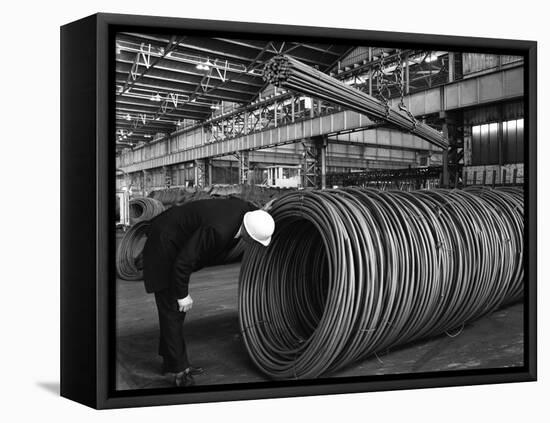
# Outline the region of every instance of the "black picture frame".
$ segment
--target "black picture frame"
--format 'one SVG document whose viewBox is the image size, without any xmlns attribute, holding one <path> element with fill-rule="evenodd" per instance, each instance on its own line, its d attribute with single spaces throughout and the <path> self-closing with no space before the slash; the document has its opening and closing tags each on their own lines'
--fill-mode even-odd
<svg viewBox="0 0 550 423">
<path fill-rule="evenodd" d="M 537 379 L 536 319 L 536 210 L 537 46 L 536 42 L 526 41 L 312 27 L 262 24 L 99 13 L 61 27 L 61 395 L 97 409 L 329 394 L 530 381 Z M 381 45 L 399 44 L 404 46 L 514 54 L 524 56 L 525 118 L 525 173 L 528 177 L 525 187 L 525 303 L 524 314 L 525 358 L 523 367 L 517 368 L 374 376 L 332 380 L 328 379 L 278 382 L 199 388 L 184 392 L 174 389 L 128 391 L 114 391 L 112 386 L 113 364 L 113 282 L 115 249 L 111 224 L 114 220 L 114 199 L 115 155 L 112 141 L 114 97 L 111 83 L 114 71 L 114 33 L 129 27 L 166 32 L 224 33 L 234 36 L 257 36 L 300 37 L 337 40 L 343 42 Z"/>
</svg>

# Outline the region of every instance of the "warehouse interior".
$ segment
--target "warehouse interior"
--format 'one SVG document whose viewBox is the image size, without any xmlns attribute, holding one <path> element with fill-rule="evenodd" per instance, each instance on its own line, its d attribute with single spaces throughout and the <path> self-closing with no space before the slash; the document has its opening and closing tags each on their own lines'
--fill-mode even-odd
<svg viewBox="0 0 550 423">
<path fill-rule="evenodd" d="M 143 244 L 141 212 L 152 217 L 167 208 L 203 198 L 237 195 L 261 206 L 270 200 L 276 201 L 289 193 L 357 187 L 387 191 L 411 191 L 479 187 L 520 189 L 524 182 L 524 61 L 519 56 L 321 43 L 307 40 L 259 40 L 119 32 L 116 37 L 116 133 L 112 135 L 116 146 L 117 260 L 130 241 L 134 243 L 131 251 L 126 251 L 127 268 L 120 270 L 116 283 L 117 389 L 160 388 L 170 386 L 170 380 L 160 373 L 161 361 L 157 354 L 158 328 L 154 298 L 144 290 L 139 271 L 139 249 Z M 523 366 L 523 303 L 517 302 L 437 335 L 379 351 L 327 375 L 337 377 Z M 185 323 L 191 361 L 207 370 L 195 380 L 198 385 L 269 381 L 249 358 L 239 323 L 238 297 L 241 251 L 234 251 L 216 264 L 192 274 L 191 287 L 196 304 Z M 332 101 L 265 81 L 266 64 L 281 56 L 290 57 L 312 70 L 373 98 L 386 108 L 386 118 L 360 112 L 341 101 Z M 412 124 L 410 132 L 389 123 L 389 109 L 409 117 Z M 415 130 L 425 125 L 447 142 L 443 148 Z M 157 202 L 144 204 L 142 198 L 152 198 Z"/>
</svg>

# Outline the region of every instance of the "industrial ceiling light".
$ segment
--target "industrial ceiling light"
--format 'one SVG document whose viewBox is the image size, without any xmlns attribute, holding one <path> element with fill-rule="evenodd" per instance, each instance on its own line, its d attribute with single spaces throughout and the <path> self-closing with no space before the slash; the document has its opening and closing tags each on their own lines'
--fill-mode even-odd
<svg viewBox="0 0 550 423">
<path fill-rule="evenodd" d="M 158 117 L 155 117 L 155 121 L 159 121 L 160 120 L 160 116 L 156 116 Z"/>
<path fill-rule="evenodd" d="M 179 119 L 176 124 L 177 126 L 181 126 L 181 122 Z"/>
<path fill-rule="evenodd" d="M 217 110 L 221 108 L 217 105 L 213 104 L 209 107 L 212 108 L 210 109 Z"/>
<path fill-rule="evenodd" d="M 131 121 L 132 119 L 130 115 L 128 113 L 125 118 L 127 121 Z"/>
<path fill-rule="evenodd" d="M 426 57 L 425 62 L 429 63 L 437 60 L 438 58 L 438 57 L 437 53 L 431 53 L 430 55 Z"/>
<path fill-rule="evenodd" d="M 123 135 L 123 139 L 127 139 L 127 135 Z"/>
<path fill-rule="evenodd" d="M 153 95 L 152 93 L 150 100 L 154 102 L 159 102 L 161 101 L 161 97 L 157 91 L 157 93 Z"/>
<path fill-rule="evenodd" d="M 202 61 L 197 64 L 196 67 L 197 69 L 202 70 L 209 70 L 212 65 L 208 58 L 207 60 L 203 65 Z"/>
</svg>

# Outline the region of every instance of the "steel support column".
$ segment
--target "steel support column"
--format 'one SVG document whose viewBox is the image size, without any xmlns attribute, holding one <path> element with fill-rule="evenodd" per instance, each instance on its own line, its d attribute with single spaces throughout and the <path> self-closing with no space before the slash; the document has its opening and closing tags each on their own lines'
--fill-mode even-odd
<svg viewBox="0 0 550 423">
<path fill-rule="evenodd" d="M 200 187 L 198 188 L 203 188 L 207 186 L 208 180 L 208 175 L 207 177 L 208 170 L 207 159 L 203 159 L 199 160 L 195 160 L 194 166 L 195 172 L 195 186 Z"/>
<path fill-rule="evenodd" d="M 309 139 L 302 142 L 303 149 L 302 158 L 302 186 L 306 188 L 326 188 L 326 153 L 328 142 L 326 135 Z"/>
<path fill-rule="evenodd" d="M 454 81 L 455 79 L 455 56 L 454 52 L 449 52 L 448 55 L 448 82 L 450 83 Z"/>
<path fill-rule="evenodd" d="M 241 151 L 236 155 L 239 161 L 239 182 L 242 184 L 249 184 L 249 172 L 250 168 L 249 155 L 249 151 Z"/>
<path fill-rule="evenodd" d="M 320 157 L 320 181 L 322 189 L 326 189 L 326 185 L 327 163 L 327 153 L 328 137 L 324 136 L 317 141 L 317 147 L 319 151 Z"/>
<path fill-rule="evenodd" d="M 454 113 L 448 112 L 441 112 L 439 117 L 443 119 L 442 128 L 444 136 L 449 140 L 449 145 L 447 149 L 442 152 L 442 164 L 443 166 L 441 183 L 443 187 L 456 187 L 461 184 L 460 177 L 462 174 L 462 169 L 464 162 L 464 149 L 465 127 L 463 118 L 463 114 L 459 111 Z"/>
<path fill-rule="evenodd" d="M 146 170 L 142 170 L 143 183 L 142 186 L 143 195 L 146 196 L 147 196 L 147 185 L 148 171 Z"/>
<path fill-rule="evenodd" d="M 164 166 L 162 167 L 162 171 L 164 178 L 164 183 L 166 188 L 170 188 L 170 187 L 172 184 L 171 170 L 170 167 L 166 166 Z"/>
</svg>

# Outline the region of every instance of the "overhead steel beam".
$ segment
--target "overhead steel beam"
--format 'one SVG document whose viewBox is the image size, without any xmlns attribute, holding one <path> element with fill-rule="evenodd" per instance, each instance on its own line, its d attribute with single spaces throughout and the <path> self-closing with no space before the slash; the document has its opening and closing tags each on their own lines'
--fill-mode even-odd
<svg viewBox="0 0 550 423">
<path fill-rule="evenodd" d="M 244 62 L 248 62 L 253 58 L 209 48 L 203 46 L 199 46 L 188 43 L 182 43 L 184 42 L 178 44 L 178 51 L 190 51 L 202 53 L 205 56 L 210 55 L 211 57 L 216 56 L 222 58 L 240 60 Z M 152 41 L 155 41 L 162 44 L 168 41 L 165 37 L 159 37 L 151 35 L 146 34 L 130 33 L 122 33 L 131 37 Z"/>
<path fill-rule="evenodd" d="M 186 79 L 174 78 L 176 81 L 189 84 L 196 84 L 204 76 L 204 72 L 195 71 L 195 65 L 185 65 L 189 68 L 181 67 L 176 67 L 168 66 L 166 57 L 161 64 L 157 64 L 154 69 L 157 75 L 163 75 L 169 79 L 173 77 L 172 74 L 179 75 L 185 75 Z M 118 58 L 116 70 L 119 73 L 126 74 L 130 72 L 134 63 L 129 60 Z M 263 85 L 258 81 L 262 81 L 260 76 L 258 75 L 247 74 L 248 80 L 241 82 L 235 82 L 235 84 L 247 86 L 259 86 Z M 213 73 L 212 79 L 218 81 L 223 81 L 230 78 L 222 78 L 217 73 Z M 234 75 L 239 75 L 244 73 L 244 70 L 238 71 L 226 69 L 226 72 Z M 224 70 L 221 64 L 218 68 Z M 152 66 L 147 69 L 151 70 Z M 194 81 L 190 79 L 195 78 Z"/>
<path fill-rule="evenodd" d="M 317 47 L 310 44 L 304 43 L 302 43 L 302 46 L 309 49 L 320 52 L 326 54 L 328 54 L 340 57 L 341 55 L 341 53 L 339 53 L 331 51 L 328 49 Z"/>
<path fill-rule="evenodd" d="M 126 119 L 126 115 L 129 114 L 131 118 L 131 120 L 135 120 L 144 122 L 153 120 L 155 111 L 138 108 L 134 106 L 128 105 L 119 105 L 117 112 L 121 114 L 121 118 Z M 177 120 L 182 118 L 196 120 L 202 120 L 205 115 L 198 112 L 194 112 L 184 109 L 180 109 L 174 112 L 166 114 L 162 117 L 168 120 Z"/>
<path fill-rule="evenodd" d="M 153 102 L 147 94 L 142 95 L 127 95 L 116 99 L 116 104 L 129 104 L 147 108 L 158 108 L 158 102 Z M 201 113 L 210 110 L 210 104 L 200 103 L 189 103 L 185 106 L 192 112 Z"/>
<path fill-rule="evenodd" d="M 411 147 L 394 145 L 378 143 L 372 143 L 358 142 L 342 140 L 335 138 L 329 137 L 328 142 L 332 144 L 344 145 L 348 145 L 352 146 L 374 148 L 392 150 L 404 151 L 417 152 L 441 152 L 438 150 L 432 149 L 424 147 Z"/>
<path fill-rule="evenodd" d="M 243 94 L 236 93 L 230 94 L 215 93 L 216 90 L 209 90 L 206 92 L 199 93 L 195 95 L 196 101 L 203 99 L 214 98 L 218 102 L 221 100 L 234 102 L 239 103 L 245 103 L 250 101 L 251 97 Z M 172 93 L 186 96 L 190 98 L 194 95 L 195 91 L 186 91 L 174 89 L 175 88 L 159 85 L 150 85 L 152 94 L 156 94 L 157 92 L 164 91 Z M 181 103 L 184 104 L 190 103 L 190 101 L 185 101 Z M 145 90 L 145 87 L 139 86 L 139 88 Z M 210 104 L 207 106 L 210 107 Z"/>
<path fill-rule="evenodd" d="M 172 36 L 169 42 L 164 48 L 164 52 L 160 56 L 156 57 L 151 61 L 145 59 L 147 54 L 143 51 L 137 53 L 131 70 L 129 73 L 128 78 L 121 91 L 116 94 L 120 95 L 124 94 L 134 83 L 134 82 L 142 78 L 146 74 L 167 55 L 176 48 L 179 43 L 185 39 L 185 36 L 178 38 L 176 36 Z M 140 66 L 140 58 L 144 57 L 143 69 L 138 73 Z"/>
<path fill-rule="evenodd" d="M 334 67 L 335 66 L 346 57 L 353 51 L 358 47 L 356 46 L 351 46 L 351 47 L 344 52 L 344 53 L 339 56 L 331 63 L 326 67 L 325 71 L 331 71 Z"/>
<path fill-rule="evenodd" d="M 176 94 L 181 94 L 186 96 L 190 96 L 193 94 L 195 87 L 191 90 L 184 90 L 175 88 L 171 86 L 169 87 L 165 85 L 149 85 L 151 84 L 144 85 L 140 85 L 138 82 L 133 88 L 133 90 L 146 91 L 154 95 L 156 93 L 161 91 L 165 91 L 170 92 Z M 241 98 L 237 99 L 233 97 L 226 97 L 228 101 L 245 102 L 245 100 Z M 196 97 L 197 101 L 204 97 L 212 97 L 207 95 L 203 94 Z M 209 108 L 211 104 L 209 102 L 208 106 Z M 219 99 L 219 95 L 217 98 Z"/>
<path fill-rule="evenodd" d="M 260 50 L 264 49 L 264 45 L 255 45 L 245 42 L 241 40 L 223 38 L 217 37 L 213 37 L 213 39 L 219 40 L 228 43 L 242 46 L 253 49 Z M 266 50 L 274 54 L 278 54 L 279 53 L 275 50 Z"/>
<path fill-rule="evenodd" d="M 161 74 L 158 70 L 153 73 L 149 73 L 146 78 L 151 79 L 157 81 L 164 81 L 180 85 L 193 85 L 196 87 L 197 83 L 187 82 L 177 78 L 174 78 L 170 76 L 165 74 Z M 250 96 L 255 95 L 256 91 L 254 90 L 245 90 L 233 88 L 227 87 L 229 86 L 225 86 L 219 90 L 226 91 L 234 93 L 243 94 Z M 163 89 L 168 91 L 171 89 L 167 87 Z"/>
<path fill-rule="evenodd" d="M 253 58 L 213 49 L 198 45 L 194 45 L 187 42 L 178 44 L 178 51 L 185 51 L 202 54 L 206 56 L 210 55 L 212 57 L 217 56 L 217 57 L 243 61 L 244 62 L 249 62 Z M 123 33 L 123 34 L 140 39 L 151 41 L 156 41 L 159 43 L 164 43 L 168 41 L 168 39 L 144 34 L 130 33 Z M 328 64 L 324 62 L 299 56 L 296 56 L 297 59 L 315 65 L 320 65 L 324 67 Z M 268 51 L 269 54 L 273 55 L 277 54 L 270 51 Z"/>
</svg>

